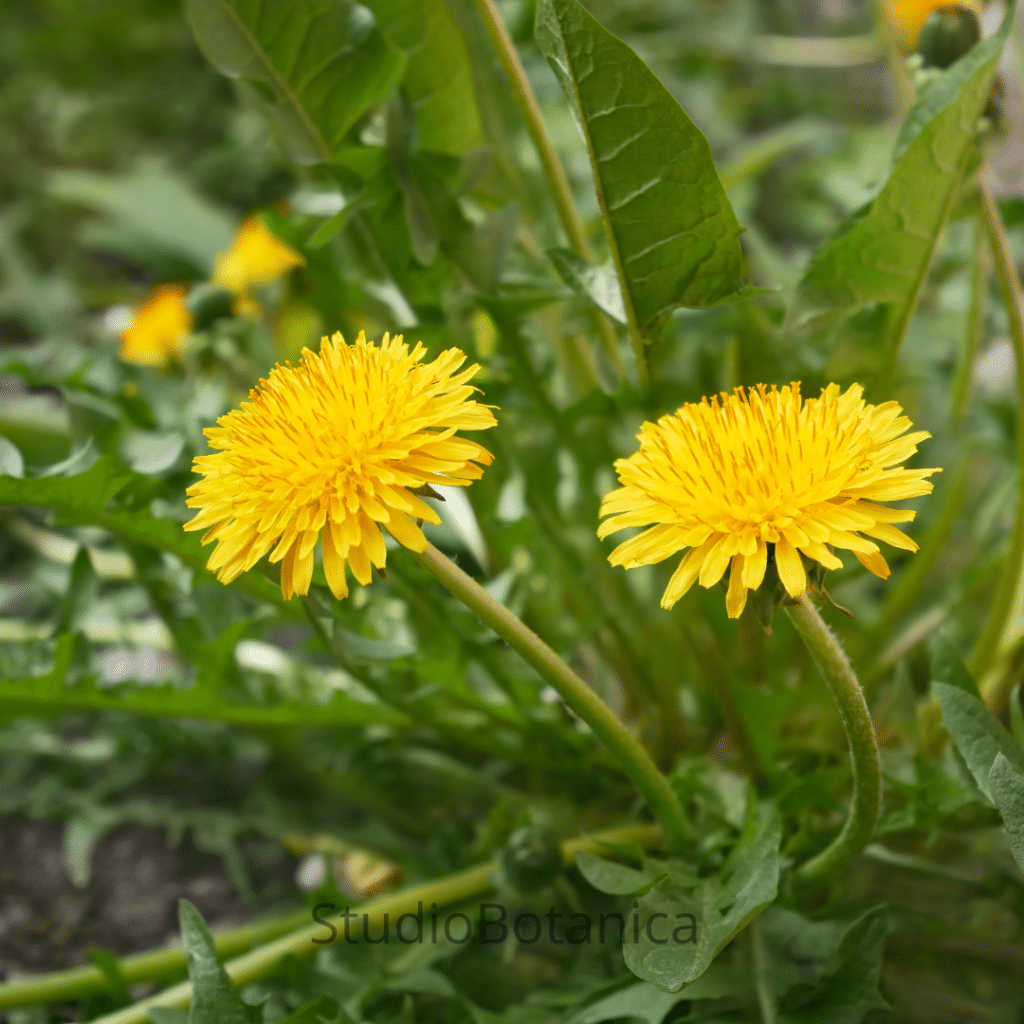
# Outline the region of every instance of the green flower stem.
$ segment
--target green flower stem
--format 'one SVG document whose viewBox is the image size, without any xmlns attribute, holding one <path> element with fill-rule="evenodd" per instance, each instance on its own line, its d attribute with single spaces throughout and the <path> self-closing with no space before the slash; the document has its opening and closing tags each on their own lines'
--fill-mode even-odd
<svg viewBox="0 0 1024 1024">
<path fill-rule="evenodd" d="M 1010 546 L 986 625 L 971 654 L 969 668 L 976 679 L 983 683 L 983 695 L 990 708 L 1003 708 L 1009 695 L 1004 672 L 986 685 L 983 679 L 994 666 L 1000 654 L 1000 645 L 1011 615 L 1015 596 L 1024 566 L 1024 435 L 1018 438 L 1018 499 Z M 1024 298 L 1017 266 L 996 201 L 986 184 L 979 178 L 978 189 L 983 215 L 1008 317 L 1016 364 L 1018 394 L 1021 422 L 1024 422 Z"/>
<path fill-rule="evenodd" d="M 98 967 L 89 966 L 27 978 L 11 980 L 0 986 L 0 1009 L 31 1005 L 59 1003 L 109 991 L 108 981 Z M 231 956 L 307 925 L 310 911 L 303 910 L 256 922 L 231 930 L 213 932 L 217 952 L 223 956 Z M 124 957 L 118 961 L 119 972 L 127 985 L 149 980 L 184 974 L 187 969 L 187 959 L 183 947 L 175 946 Z"/>
<path fill-rule="evenodd" d="M 762 1024 L 778 1024 L 778 1005 L 771 979 L 768 954 L 763 935 L 760 915 L 750 923 L 749 932 L 756 988 Z"/>
<path fill-rule="evenodd" d="M 516 103 L 540 158 L 562 224 L 573 250 L 588 262 L 593 262 L 593 251 L 563 166 L 547 131 L 535 96 L 514 44 L 495 5 L 494 0 L 473 0 L 494 47 L 500 59 Z M 593 309 L 593 321 L 604 348 L 621 379 L 623 371 L 615 328 L 601 310 Z M 642 350 L 638 353 L 639 369 L 642 381 L 646 379 L 646 365 Z"/>
<path fill-rule="evenodd" d="M 662 826 L 670 849 L 681 849 L 692 835 L 691 827 L 674 792 L 645 749 L 589 686 L 543 641 L 518 618 L 435 547 L 429 544 L 423 553 L 408 553 L 497 633 L 533 667 L 543 679 L 556 689 L 570 709 L 582 719 L 613 755 L 645 798 Z"/>
<path fill-rule="evenodd" d="M 441 909 L 463 904 L 488 892 L 493 888 L 491 879 L 498 866 L 498 861 L 491 861 L 438 880 L 375 899 L 358 908 L 358 916 L 348 910 L 348 935 L 359 936 L 364 913 L 375 930 L 381 930 L 385 913 L 393 922 L 403 913 L 414 913 L 435 903 Z M 240 986 L 268 973 L 287 955 L 311 956 L 323 946 L 313 940 L 329 937 L 325 924 L 313 923 L 305 926 L 225 963 L 225 969 L 234 984 Z M 571 864 L 578 853 L 584 850 L 601 853 L 601 842 L 634 842 L 648 848 L 660 845 L 664 835 L 656 825 L 640 823 L 596 833 L 592 838 L 576 839 L 563 844 L 563 857 L 566 864 Z M 94 1020 L 93 1024 L 145 1024 L 149 1019 L 149 1010 L 156 1007 L 188 1008 L 192 997 L 192 982 L 183 982 L 136 1004 Z M 345 915 L 336 915 L 328 919 L 337 931 L 336 941 L 343 941 L 346 924 Z M 304 922 L 310 921 L 310 911 L 304 910 L 301 917 Z M 39 1002 L 50 999 L 46 995 Z"/>
<path fill-rule="evenodd" d="M 976 356 L 985 328 L 990 269 L 985 226 L 979 223 L 975 227 L 975 234 L 971 262 L 971 302 L 965 331 L 955 370 L 952 406 L 952 420 L 956 426 L 962 425 L 970 397 L 972 373 Z"/>
<path fill-rule="evenodd" d="M 881 784 L 880 760 L 872 721 L 860 684 L 839 642 L 805 593 L 795 604 L 784 607 L 825 679 L 839 710 L 849 741 L 853 774 L 853 794 L 850 812 L 840 833 L 826 848 L 797 869 L 796 878 L 803 882 L 814 881 L 840 871 L 857 857 L 871 839 L 880 810 Z"/>
</svg>

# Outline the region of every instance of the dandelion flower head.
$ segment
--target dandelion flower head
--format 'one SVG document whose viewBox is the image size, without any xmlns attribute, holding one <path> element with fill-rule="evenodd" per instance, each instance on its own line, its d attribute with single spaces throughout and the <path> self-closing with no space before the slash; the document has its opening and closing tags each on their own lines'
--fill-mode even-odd
<svg viewBox="0 0 1024 1024">
<path fill-rule="evenodd" d="M 422 343 L 411 351 L 400 336 L 369 344 L 362 333 L 352 346 L 339 334 L 323 339 L 319 354 L 305 349 L 298 367 L 277 365 L 250 393 L 250 398 L 205 431 L 214 453 L 196 458 L 194 469 L 204 477 L 188 489 L 188 506 L 200 510 L 184 529 L 206 531 L 202 543 L 218 542 L 207 566 L 226 584 L 269 554 L 271 563 L 282 562 L 281 585 L 285 599 L 308 593 L 319 539 L 326 581 L 338 599 L 347 596 L 346 562 L 361 585 L 371 582 L 372 567 L 384 568 L 386 555 L 382 526 L 402 545 L 419 552 L 428 545 L 416 519 L 439 523 L 437 512 L 414 492 L 432 484 L 467 487 L 492 462 L 492 455 L 475 442 L 455 435 L 458 430 L 482 430 L 497 425 L 491 409 L 472 400 L 471 380 L 480 366 L 460 370 L 466 355 L 453 347 L 426 364 Z"/>
<path fill-rule="evenodd" d="M 179 355 L 193 323 L 192 318 L 185 305 L 186 288 L 181 285 L 172 284 L 159 287 L 148 300 L 133 310 L 132 318 L 127 328 L 121 333 L 121 358 L 126 362 L 142 365 L 161 366 Z"/>
<path fill-rule="evenodd" d="M 301 255 L 274 235 L 264 224 L 257 214 L 245 219 L 239 227 L 231 246 L 216 258 L 214 274 L 211 283 L 240 295 L 251 287 L 262 287 L 272 282 L 294 268 L 303 265 L 305 261 Z"/>
<path fill-rule="evenodd" d="M 662 607 L 670 608 L 698 581 L 706 588 L 718 583 L 731 565 L 726 603 L 730 618 L 740 616 L 750 591 L 762 585 L 771 551 L 780 581 L 792 598 L 804 594 L 808 580 L 801 554 L 831 570 L 843 567 L 832 548 L 851 550 L 867 569 L 884 579 L 891 572 L 874 539 L 913 552 L 918 546 L 893 524 L 912 521 L 916 513 L 879 504 L 924 495 L 933 489 L 927 477 L 940 470 L 902 468 L 928 432 L 906 433 L 912 424 L 895 401 L 876 406 L 864 403 L 862 386 L 853 385 L 844 393 L 833 383 L 817 398 L 802 400 L 798 382 L 782 388 L 760 386 L 695 402 L 640 428 L 638 452 L 616 462 L 621 487 L 603 498 L 600 538 L 628 527 L 650 527 L 613 550 L 609 561 L 627 568 L 656 563 L 689 548 L 663 594 Z"/>
</svg>

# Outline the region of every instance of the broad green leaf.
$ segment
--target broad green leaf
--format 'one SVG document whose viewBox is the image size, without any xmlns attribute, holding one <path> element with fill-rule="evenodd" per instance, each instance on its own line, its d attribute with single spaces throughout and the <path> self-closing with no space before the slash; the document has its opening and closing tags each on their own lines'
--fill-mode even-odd
<svg viewBox="0 0 1024 1024">
<path fill-rule="evenodd" d="M 231 244 L 234 227 L 229 216 L 197 195 L 187 183 L 169 171 L 158 167 L 145 167 L 123 177 L 82 170 L 55 171 L 49 180 L 49 192 L 60 199 L 86 207 L 107 216 L 131 237 L 144 244 L 187 260 L 199 270 L 212 272 L 216 256 Z"/>
<path fill-rule="evenodd" d="M 386 96 L 398 85 L 404 68 L 404 58 L 377 27 L 371 9 L 350 0 L 290 0 L 285 4 L 256 0 L 186 0 L 186 13 L 197 40 L 208 60 L 225 75 L 258 83 L 257 94 L 271 97 L 266 110 L 283 144 L 298 162 L 313 163 L 330 160 L 354 122 L 374 103 Z"/>
<path fill-rule="evenodd" d="M 42 506 L 54 510 L 67 522 L 101 526 L 131 541 L 171 552 L 193 568 L 204 571 L 208 555 L 196 534 L 185 532 L 179 522 L 169 519 L 157 519 L 146 511 L 125 506 L 109 507 L 112 499 L 123 492 L 133 490 L 144 495 L 154 483 L 110 457 L 101 457 L 87 472 L 71 477 L 46 477 L 22 479 L 0 475 L 0 504 Z M 284 606 L 279 589 L 269 580 L 254 570 L 242 575 L 234 584 L 265 601 Z"/>
<path fill-rule="evenodd" d="M 561 280 L 578 295 L 586 298 L 619 323 L 626 323 L 626 315 L 618 280 L 611 268 L 592 266 L 570 249 L 553 248 L 546 251 Z"/>
<path fill-rule="evenodd" d="M 581 851 L 576 858 L 576 866 L 587 881 L 599 891 L 614 895 L 633 895 L 648 891 L 657 878 L 665 878 L 664 874 L 657 875 L 651 870 L 639 870 L 607 860 L 589 851 Z"/>
<path fill-rule="evenodd" d="M 640 899 L 637 942 L 630 933 L 623 947 L 625 961 L 634 974 L 666 991 L 675 992 L 701 976 L 724 946 L 776 897 L 780 870 L 779 853 L 782 825 L 774 806 L 750 799 L 742 835 L 719 873 L 704 879 L 695 879 L 673 869 L 670 861 L 668 877 Z M 655 921 L 653 914 L 666 915 Z"/>
<path fill-rule="evenodd" d="M 978 125 L 1013 18 L 1012 7 L 998 33 L 975 47 L 923 90 L 921 97 L 907 115 L 894 151 L 891 174 L 876 199 L 842 225 L 830 243 L 814 257 L 800 284 L 793 312 L 795 323 L 810 323 L 825 314 L 839 313 L 872 301 L 896 306 L 898 324 L 905 325 L 916 304 L 940 234 L 949 217 L 958 186 L 974 148 Z"/>
<path fill-rule="evenodd" d="M 376 16 L 379 28 L 396 47 L 405 53 L 407 61 L 403 85 L 403 90 L 415 113 L 419 148 L 459 156 L 484 142 L 472 76 L 472 71 L 465 43 L 444 0 L 366 0 Z"/>
<path fill-rule="evenodd" d="M 1010 734 L 979 699 L 953 685 L 936 682 L 933 686 L 933 691 L 942 711 L 943 723 L 981 791 L 989 800 L 994 802 L 990 781 L 990 774 L 997 755 L 1002 752 L 1017 770 L 1024 773 L 1024 753 Z"/>
<path fill-rule="evenodd" d="M 54 712 L 67 709 L 112 710 L 150 716 L 203 718 L 251 726 L 286 726 L 311 725 L 351 727 L 375 723 L 399 723 L 405 720 L 401 714 L 377 703 L 362 703 L 339 692 L 326 704 L 292 702 L 279 704 L 240 704 L 227 702 L 212 683 L 211 669 L 207 668 L 192 689 L 179 689 L 168 686 L 99 686 L 94 676 L 80 668 L 74 672 L 76 658 L 82 657 L 84 640 L 77 634 L 66 634 L 58 640 L 53 670 L 45 676 L 0 680 L 0 704 L 15 706 L 29 713 Z"/>
<path fill-rule="evenodd" d="M 947 632 L 943 630 L 937 634 L 933 647 L 932 658 L 932 677 L 934 681 L 954 686 L 977 699 L 981 699 L 976 683 Z"/>
<path fill-rule="evenodd" d="M 279 1020 L 277 1024 L 322 1024 L 323 1021 L 330 1020 L 334 1021 L 347 1020 L 347 1016 L 338 1018 L 339 1009 L 337 1001 L 329 996 L 324 995 L 286 1017 Z"/>
<path fill-rule="evenodd" d="M 859 1024 L 869 1010 L 888 1006 L 879 991 L 883 950 L 888 929 L 885 906 L 870 909 L 853 922 L 840 930 L 841 942 L 827 958 L 823 979 L 809 992 L 800 987 L 783 1001 L 781 1019 L 791 1024 Z M 807 949 L 811 956 L 816 952 L 812 949 Z M 816 953 L 824 952 L 819 945 Z M 836 922 L 822 922 L 833 926 Z"/>
<path fill-rule="evenodd" d="M 188 900 L 182 899 L 179 903 L 179 918 L 183 946 L 187 956 L 189 975 L 193 990 L 188 1024 L 248 1024 L 243 1003 L 228 975 L 218 959 L 213 938 L 208 927 L 197 909 Z"/>
<path fill-rule="evenodd" d="M 741 229 L 715 169 L 707 141 L 666 88 L 629 47 L 602 27 L 576 0 L 538 0 L 535 37 L 567 94 L 587 141 L 605 225 L 621 283 L 627 318 L 644 334 L 655 335 L 675 307 L 706 308 L 736 297 L 743 287 L 743 262 L 739 239 Z"/>
<path fill-rule="evenodd" d="M 850 926 L 845 922 L 833 920 L 812 921 L 789 909 L 775 905 L 767 909 L 759 921 L 766 949 L 769 955 L 769 970 L 773 990 L 777 996 L 783 996 L 797 985 L 808 991 L 825 977 L 829 970 L 829 966 Z"/>
<path fill-rule="evenodd" d="M 994 801 L 1000 812 L 1010 841 L 1011 851 L 1019 867 L 1024 871 L 1024 773 L 1017 769 L 1001 751 L 995 758 L 989 776 L 990 787 Z"/>
<path fill-rule="evenodd" d="M 407 120 L 411 115 L 401 97 L 394 97 L 388 105 L 387 118 L 386 147 L 391 170 L 403 193 L 405 214 L 413 255 L 417 262 L 424 266 L 430 266 L 435 261 L 440 247 L 441 235 L 434 213 L 430 208 L 419 177 L 415 172 L 412 164 Z"/>
<path fill-rule="evenodd" d="M 667 992 L 648 982 L 633 984 L 587 1006 L 567 1019 L 566 1024 L 597 1024 L 622 1018 L 637 1018 L 649 1024 L 660 1024 L 676 1004 L 683 1000 L 736 997 L 751 986 L 750 980 L 744 978 L 735 971 L 721 967 L 716 962 L 697 980 L 680 992 Z"/>
</svg>

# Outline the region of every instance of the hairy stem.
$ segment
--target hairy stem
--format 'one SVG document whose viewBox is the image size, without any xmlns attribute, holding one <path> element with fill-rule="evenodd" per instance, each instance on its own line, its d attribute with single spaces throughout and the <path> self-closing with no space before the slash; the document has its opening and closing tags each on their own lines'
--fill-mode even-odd
<svg viewBox="0 0 1024 1024">
<path fill-rule="evenodd" d="M 641 744 L 598 696 L 554 651 L 520 620 L 434 546 L 430 545 L 421 553 L 409 552 L 412 557 L 497 633 L 533 667 L 543 679 L 555 688 L 570 709 L 583 720 L 613 755 L 644 797 L 662 826 L 670 849 L 681 849 L 692 835 L 692 829 L 672 788 Z"/>
<path fill-rule="evenodd" d="M 871 839 L 880 810 L 881 774 L 879 754 L 873 726 L 861 686 L 839 642 L 805 593 L 794 605 L 787 605 L 786 610 L 827 683 L 838 708 L 847 734 L 852 762 L 853 793 L 850 811 L 841 832 L 826 848 L 797 869 L 796 876 L 802 882 L 814 881 L 842 870 L 856 858 Z"/>
<path fill-rule="evenodd" d="M 980 682 L 997 661 L 1024 565 L 1024 298 L 1016 262 L 997 203 L 985 182 L 979 179 L 978 189 L 983 215 L 1008 317 L 1016 364 L 1019 409 L 1018 430 L 1018 498 L 1010 546 L 986 625 L 974 648 L 969 661 L 969 669 Z M 1005 705 L 1008 692 L 1004 672 L 982 688 L 987 705 L 998 708 Z"/>
<path fill-rule="evenodd" d="M 516 103 L 540 158 L 562 224 L 573 250 L 589 262 L 593 262 L 593 251 L 562 163 L 547 132 L 536 98 L 512 40 L 493 0 L 473 0 L 502 64 Z M 624 368 L 618 351 L 618 340 L 613 324 L 600 310 L 594 309 L 591 316 L 603 346 L 621 380 Z M 641 364 L 641 375 L 646 370 Z"/>
</svg>

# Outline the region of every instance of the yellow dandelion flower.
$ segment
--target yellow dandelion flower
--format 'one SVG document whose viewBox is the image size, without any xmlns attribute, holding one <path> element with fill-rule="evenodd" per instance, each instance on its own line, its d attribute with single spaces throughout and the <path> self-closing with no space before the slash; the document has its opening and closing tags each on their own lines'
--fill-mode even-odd
<svg viewBox="0 0 1024 1024">
<path fill-rule="evenodd" d="M 214 274 L 211 283 L 240 295 L 250 288 L 265 286 L 297 266 L 304 265 L 305 261 L 301 255 L 270 232 L 258 215 L 252 215 L 241 224 L 230 247 L 216 258 Z"/>
<path fill-rule="evenodd" d="M 492 455 L 473 441 L 454 436 L 458 430 L 483 430 L 497 425 L 491 409 L 469 398 L 477 390 L 467 383 L 479 370 L 478 364 L 458 372 L 466 357 L 459 349 L 446 349 L 431 363 L 420 362 L 426 351 L 420 343 L 411 352 L 400 336 L 369 344 L 362 332 L 351 347 L 339 334 L 323 339 L 319 354 L 304 349 L 299 366 L 277 364 L 241 404 L 204 432 L 216 453 L 195 458 L 195 470 L 205 477 L 187 490 L 189 507 L 201 509 L 185 530 L 206 530 L 202 543 L 218 542 L 207 566 L 225 584 L 252 567 L 269 551 L 271 563 L 282 562 L 281 585 L 285 599 L 309 592 L 317 541 L 321 541 L 323 566 L 329 587 L 339 600 L 347 595 L 346 562 L 359 584 L 370 584 L 372 567 L 384 568 L 386 553 L 381 525 L 401 544 L 417 552 L 428 546 L 417 519 L 439 524 L 439 515 L 414 492 L 428 485 L 469 486 L 492 461 Z"/>
<path fill-rule="evenodd" d="M 131 321 L 121 335 L 121 357 L 124 361 L 136 364 L 160 366 L 179 355 L 194 321 L 183 302 L 188 290 L 183 286 L 172 284 L 159 287 L 146 302 L 135 308 Z"/>
<path fill-rule="evenodd" d="M 928 17 L 936 10 L 948 6 L 965 8 L 980 15 L 980 4 L 971 0 L 883 0 L 883 11 L 887 20 L 908 52 L 915 49 L 920 31 Z"/>
<path fill-rule="evenodd" d="M 746 604 L 748 590 L 756 590 L 764 579 L 770 553 L 785 590 L 794 598 L 806 591 L 807 577 L 801 554 L 832 570 L 843 567 L 833 548 L 850 550 L 873 573 L 885 579 L 890 571 L 874 539 L 914 552 L 918 546 L 892 524 L 913 521 L 913 510 L 893 509 L 875 502 L 904 500 L 932 492 L 926 478 L 940 469 L 906 469 L 899 465 L 917 451 L 917 443 L 931 435 L 924 431 L 906 434 L 912 424 L 895 401 L 872 407 L 862 400 L 863 388 L 854 384 L 844 393 L 833 383 L 816 399 L 802 400 L 798 382 L 781 389 L 760 386 L 690 404 L 641 428 L 639 451 L 615 463 L 622 486 L 604 497 L 600 538 L 628 527 L 652 527 L 615 548 L 610 563 L 628 568 L 657 563 L 689 547 L 663 594 L 662 607 L 670 609 L 697 580 L 706 588 L 718 583 L 731 563 L 727 601 L 728 616 L 738 618 Z"/>
</svg>

